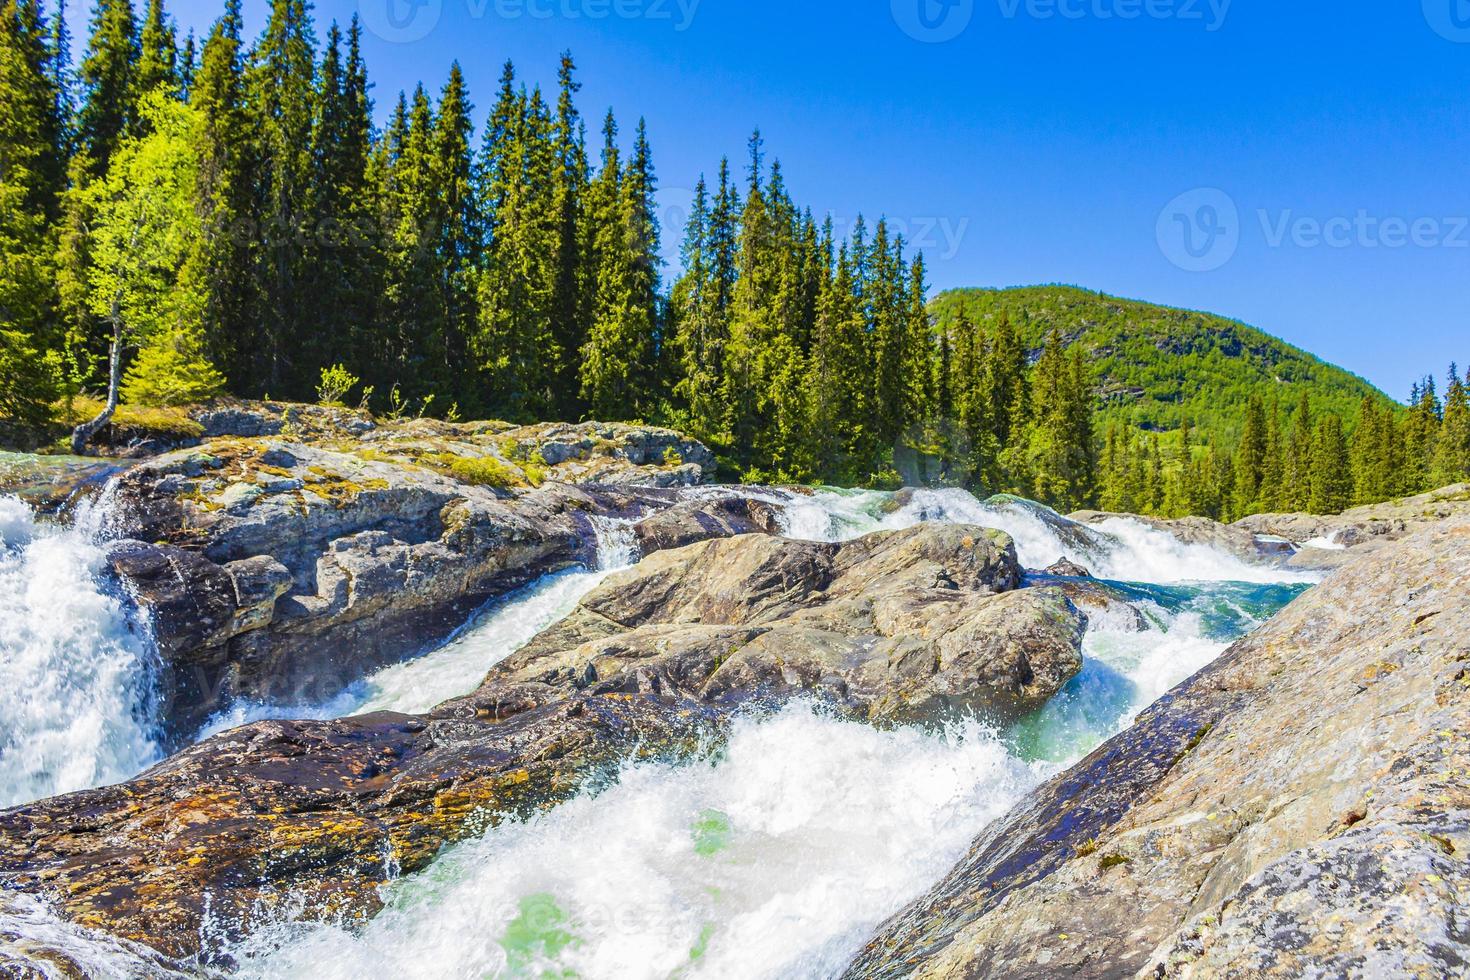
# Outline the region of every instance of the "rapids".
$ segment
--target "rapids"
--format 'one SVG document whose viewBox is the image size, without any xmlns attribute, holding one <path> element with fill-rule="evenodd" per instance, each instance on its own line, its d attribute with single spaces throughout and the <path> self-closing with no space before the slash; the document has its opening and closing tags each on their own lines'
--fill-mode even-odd
<svg viewBox="0 0 1470 980">
<path fill-rule="evenodd" d="M 1045 708 L 1001 731 L 964 719 L 943 730 L 880 729 L 837 719 L 806 703 L 737 722 L 728 740 L 696 763 L 631 765 L 564 805 L 450 848 L 428 869 L 387 886 L 385 911 L 364 927 L 279 921 L 232 947 L 232 974 L 249 978 L 468 977 L 608 978 L 825 977 L 838 972 L 876 926 L 942 876 L 981 829 L 1032 788 L 1124 727 L 1143 709 L 1307 588 L 1309 577 L 1256 566 L 1125 519 L 1085 528 L 1031 502 L 1005 496 L 984 502 L 956 489 L 896 494 L 822 490 L 785 507 L 784 533 L 809 540 L 842 540 L 925 521 L 969 522 L 1008 531 L 1025 566 L 1045 567 L 1063 556 L 1082 562 L 1145 614 L 1145 630 L 1130 616 L 1094 615 L 1084 641 L 1084 669 Z M 126 777 L 156 759 L 147 696 L 150 656 L 145 630 L 97 583 L 101 551 L 86 528 L 44 531 L 22 509 L 0 504 L 0 652 L 0 720 L 6 725 L 0 769 L 14 802 Z M 599 568 L 553 574 L 486 607 L 444 645 L 377 672 L 326 704 L 234 706 L 202 734 L 265 717 L 331 717 L 374 710 L 421 711 L 474 688 L 489 669 L 567 613 L 608 575 L 637 559 L 630 526 L 607 520 L 598 525 Z M 152 976 L 137 952 L 57 922 L 23 901 L 0 914 L 0 927 L 72 948 L 103 976 Z"/>
<path fill-rule="evenodd" d="M 104 561 L 99 518 L 103 505 L 82 508 L 74 524 L 64 527 L 42 523 L 21 500 L 0 496 L 0 808 L 125 779 L 159 759 L 152 680 L 155 660 L 146 624 L 138 621 L 121 595 L 104 585 L 101 574 Z"/>
</svg>

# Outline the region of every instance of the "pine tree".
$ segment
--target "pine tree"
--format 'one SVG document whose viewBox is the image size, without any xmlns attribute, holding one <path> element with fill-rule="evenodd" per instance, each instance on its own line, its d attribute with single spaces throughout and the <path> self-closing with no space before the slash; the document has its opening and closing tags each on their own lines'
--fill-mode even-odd
<svg viewBox="0 0 1470 980">
<path fill-rule="evenodd" d="M 53 266 L 55 241 L 53 229 L 61 186 L 58 164 L 62 156 L 63 129 L 57 112 L 61 101 L 55 87 L 46 21 L 36 0 L 3 0 L 0 4 L 0 142 L 0 418 L 35 426 L 49 415 L 49 402 L 55 396 L 60 364 L 46 355 L 59 345 L 52 325 L 56 303 Z"/>
<path fill-rule="evenodd" d="M 823 285 L 809 366 L 810 430 L 812 438 L 812 456 L 818 475 L 830 481 L 858 482 L 865 474 L 866 429 L 868 425 L 865 380 L 868 374 L 864 344 L 865 325 L 856 299 L 853 267 L 845 246 L 838 251 L 835 274 Z"/>
<path fill-rule="evenodd" d="M 256 182 L 261 238 L 253 271 L 259 302 L 254 314 L 257 329 L 249 344 L 253 358 L 249 380 L 252 388 L 280 393 L 296 392 L 304 395 L 315 385 L 317 365 L 304 362 L 295 344 L 295 330 L 310 315 L 304 285 L 311 280 L 306 271 L 302 224 L 308 220 L 311 201 L 313 162 L 311 157 L 315 79 L 315 39 L 305 0 L 271 0 L 267 29 L 252 52 L 247 75 L 248 103 L 255 127 L 257 165 Z"/>
<path fill-rule="evenodd" d="M 245 104 L 245 67 L 240 0 L 227 0 L 223 16 L 213 25 L 203 47 L 200 67 L 191 89 L 190 104 L 202 115 L 198 135 L 199 183 L 196 196 L 203 221 L 203 265 L 207 296 L 205 316 L 206 346 L 211 359 L 221 366 L 240 394 L 251 390 L 255 312 L 258 302 L 253 271 L 259 242 L 254 221 L 257 209 L 255 135 Z"/>
<path fill-rule="evenodd" d="M 616 181 L 599 179 L 600 225 L 597 252 L 599 259 L 595 315 L 583 348 L 580 374 L 582 396 L 594 416 L 611 419 L 638 418 L 652 403 L 651 383 L 656 349 L 659 279 L 658 233 L 654 204 L 655 182 L 645 124 L 640 119 L 632 155 Z M 609 140 L 616 130 L 608 129 Z"/>
<path fill-rule="evenodd" d="M 555 163 L 552 205 L 556 223 L 549 306 L 557 358 L 552 370 L 553 415 L 566 419 L 579 418 L 582 408 L 577 358 L 586 341 L 593 300 L 593 272 L 588 261 L 593 236 L 587 233 L 585 210 L 589 179 L 589 168 L 580 114 L 574 102 L 581 85 L 575 78 L 576 65 L 569 51 L 562 55 L 558 73 L 558 91 L 553 150 Z"/>
<path fill-rule="evenodd" d="M 310 306 L 314 329 L 303 345 L 297 359 L 312 369 L 343 363 L 357 376 L 372 378 L 378 373 L 373 329 L 377 318 L 377 296 L 382 286 L 382 262 L 375 229 L 374 198 L 369 178 L 371 147 L 371 107 L 360 47 L 360 24 L 354 19 L 343 58 L 343 35 L 335 22 L 330 28 L 318 76 L 313 106 L 311 208 L 312 221 L 304 258 L 306 281 L 304 301 Z"/>
<path fill-rule="evenodd" d="M 106 174 L 113 150 L 135 127 L 137 106 L 136 65 L 140 55 L 140 44 L 131 0 L 95 0 L 87 49 L 80 68 L 83 99 L 78 119 L 79 137 L 87 163 L 87 175 L 95 178 Z"/>
<path fill-rule="evenodd" d="M 477 320 L 476 281 L 482 261 L 483 226 L 473 172 L 471 107 L 459 63 L 455 62 L 441 96 L 432 141 L 432 176 L 438 199 L 436 214 L 439 224 L 437 240 L 433 244 L 438 270 L 444 333 L 442 344 L 444 361 L 435 367 L 435 393 L 481 408 L 484 404 L 479 392 L 466 384 L 459 366 L 466 363 Z"/>
<path fill-rule="evenodd" d="M 397 386 L 409 400 L 440 394 L 446 357 L 444 343 L 446 329 L 436 248 L 441 223 L 440 200 L 435 181 L 433 142 L 436 126 L 432 104 L 422 84 L 416 88 L 410 103 L 401 99 L 389 137 L 393 142 L 384 203 L 388 241 L 385 259 L 384 324 L 390 386 Z"/>
<path fill-rule="evenodd" d="M 1434 378 L 1430 376 L 1414 386 L 1409 402 L 1410 410 L 1404 422 L 1402 434 L 1404 465 L 1399 493 L 1413 495 L 1430 489 L 1442 408 L 1437 395 Z"/>
<path fill-rule="evenodd" d="M 178 68 L 179 55 L 175 30 L 166 18 L 163 0 L 148 0 L 139 37 L 139 54 L 134 74 L 133 89 L 136 98 L 143 99 L 157 90 L 170 97 L 177 97 L 182 89 Z M 142 113 L 137 113 L 135 117 L 139 122 L 143 119 Z"/>
<path fill-rule="evenodd" d="M 1310 512 L 1317 514 L 1333 514 L 1341 512 L 1351 505 L 1353 494 L 1352 476 L 1348 448 L 1341 419 L 1332 413 L 1319 418 L 1312 452 Z"/>
<path fill-rule="evenodd" d="M 1246 414 L 1244 430 L 1237 448 L 1234 471 L 1236 483 L 1230 512 L 1237 517 L 1243 517 L 1258 511 L 1268 455 L 1268 422 L 1263 404 L 1259 396 L 1252 396 L 1249 401 Z"/>
<path fill-rule="evenodd" d="M 1303 387 L 1292 420 L 1291 431 L 1286 452 L 1287 464 L 1285 470 L 1281 510 L 1293 512 L 1304 512 L 1309 509 L 1311 501 L 1312 448 L 1314 439 L 1315 425 L 1308 391 Z"/>
<path fill-rule="evenodd" d="M 1444 402 L 1443 417 L 1436 443 L 1433 473 L 1434 482 L 1440 486 L 1463 482 L 1470 479 L 1470 390 L 1458 374 L 1457 366 L 1452 364 L 1450 368 Z"/>
</svg>

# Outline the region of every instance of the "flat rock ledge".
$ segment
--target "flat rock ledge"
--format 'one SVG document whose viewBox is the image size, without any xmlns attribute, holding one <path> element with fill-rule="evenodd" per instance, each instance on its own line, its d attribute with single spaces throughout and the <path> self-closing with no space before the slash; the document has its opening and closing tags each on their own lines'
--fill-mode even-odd
<svg viewBox="0 0 1470 980">
<path fill-rule="evenodd" d="M 1007 716 L 1040 704 L 1080 670 L 1084 618 L 1058 589 L 1019 588 L 1023 576 L 1009 537 L 979 528 L 930 525 L 840 544 L 813 544 L 759 535 L 709 541 L 657 554 L 602 584 L 571 616 L 489 673 L 479 691 L 421 716 L 382 714 L 328 722 L 264 722 L 225 733 L 186 750 L 129 783 L 38 802 L 0 814 L 0 893 L 24 893 L 52 904 L 68 922 L 99 931 L 111 941 L 142 944 L 172 961 L 227 958 L 228 939 L 286 908 L 307 918 L 355 919 L 380 909 L 379 887 L 394 875 L 423 869 L 445 845 L 564 800 L 629 758 L 678 758 L 716 746 L 730 719 L 743 710 L 770 710 L 799 697 L 814 699 L 847 716 L 879 722 L 936 720 L 961 707 Z"/>
<path fill-rule="evenodd" d="M 976 838 L 968 854 L 941 883 L 882 927 L 845 974 L 848 978 L 1462 976 L 1470 972 L 1470 587 L 1470 522 L 1460 520 L 1421 531 L 1346 566 L 1140 716 L 1136 725 L 1043 786 Z"/>
</svg>

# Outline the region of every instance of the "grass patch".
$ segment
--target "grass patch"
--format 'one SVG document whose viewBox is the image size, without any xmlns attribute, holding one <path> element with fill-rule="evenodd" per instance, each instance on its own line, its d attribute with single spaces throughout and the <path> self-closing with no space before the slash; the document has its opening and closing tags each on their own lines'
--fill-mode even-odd
<svg viewBox="0 0 1470 980">
<path fill-rule="evenodd" d="M 204 432 L 203 426 L 188 415 L 184 407 L 153 407 L 120 404 L 109 424 L 117 428 L 138 430 L 150 433 L 183 438 L 200 438 Z M 55 418 L 59 424 L 74 427 L 99 415 L 105 407 L 105 402 L 97 398 L 82 396 L 74 398 L 69 412 L 64 404 L 56 406 Z"/>
<path fill-rule="evenodd" d="M 492 457 L 474 458 L 455 456 L 451 454 L 443 454 L 439 459 L 455 479 L 468 484 L 506 490 L 521 483 L 520 475 L 512 468 Z"/>
<path fill-rule="evenodd" d="M 1099 864 L 1100 870 L 1106 871 L 1112 868 L 1124 865 L 1131 864 L 1132 859 L 1126 856 L 1117 854 L 1112 854 L 1101 857 Z"/>
</svg>

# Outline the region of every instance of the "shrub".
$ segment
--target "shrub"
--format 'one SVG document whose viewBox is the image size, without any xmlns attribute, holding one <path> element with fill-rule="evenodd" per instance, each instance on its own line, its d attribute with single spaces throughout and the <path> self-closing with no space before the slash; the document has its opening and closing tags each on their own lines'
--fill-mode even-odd
<svg viewBox="0 0 1470 980">
<path fill-rule="evenodd" d="M 329 407 L 343 407 L 347 396 L 359 383 L 361 379 L 350 373 L 341 363 L 321 370 L 321 382 L 317 388 L 318 404 Z"/>
<path fill-rule="evenodd" d="M 684 464 L 684 459 L 675 446 L 669 446 L 665 451 L 663 459 L 665 465 L 671 468 L 678 468 Z"/>
<path fill-rule="evenodd" d="M 473 458 L 449 456 L 447 462 L 449 472 L 457 479 L 465 483 L 499 489 L 507 488 L 516 484 L 518 480 L 516 472 L 493 457 Z"/>
</svg>

